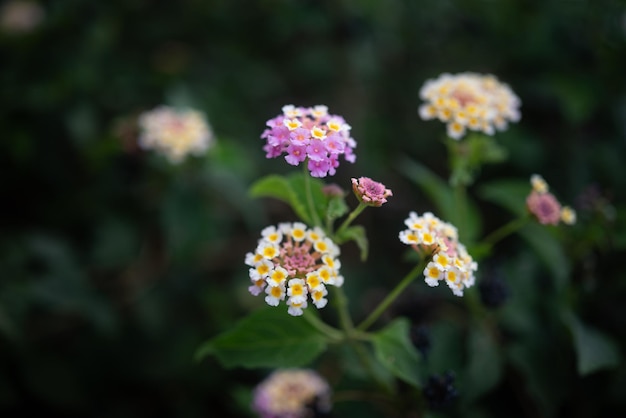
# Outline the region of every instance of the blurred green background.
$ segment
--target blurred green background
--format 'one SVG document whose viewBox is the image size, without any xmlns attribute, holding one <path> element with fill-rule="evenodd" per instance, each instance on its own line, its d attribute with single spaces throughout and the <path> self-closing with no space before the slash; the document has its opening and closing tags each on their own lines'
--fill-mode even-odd
<svg viewBox="0 0 626 418">
<path fill-rule="evenodd" d="M 527 181 L 532 173 L 542 174 L 561 201 L 578 209 L 579 224 L 567 230 L 550 230 L 557 256 L 516 237 L 504 240 L 481 270 L 480 280 L 497 270 L 511 291 L 508 302 L 486 318 L 501 333 L 498 345 L 484 341 L 484 334 L 464 325 L 464 306 L 444 292 L 417 283 L 390 314 L 407 316 L 431 327 L 432 353 L 424 362 L 429 373 L 455 370 L 460 400 L 441 415 L 472 417 L 596 417 L 626 414 L 626 365 L 621 361 L 626 347 L 626 276 L 622 265 L 626 242 L 626 4 L 616 0 L 421 0 L 279 0 L 93 1 L 65 0 L 29 3 L 40 8 L 25 24 L 2 17 L 0 35 L 0 152 L 2 211 L 0 234 L 0 415 L 9 417 L 46 412 L 46 417 L 179 417 L 248 416 L 249 391 L 267 371 L 224 369 L 211 358 L 196 364 L 192 355 L 202 341 L 226 329 L 263 301 L 249 295 L 244 254 L 255 247 L 261 227 L 296 218 L 282 203 L 248 198 L 246 190 L 252 181 L 270 173 L 294 171 L 283 160 L 265 160 L 259 135 L 284 104 L 329 106 L 331 113 L 344 115 L 358 144 L 356 165 L 343 163 L 331 181 L 348 190 L 350 177 L 367 176 L 385 183 L 395 193 L 386 206 L 368 211 L 358 220 L 367 227 L 371 245 L 370 259 L 363 265 L 353 244 L 344 247 L 342 267 L 354 317 L 363 318 L 373 303 L 411 268 L 396 237 L 409 211 L 435 210 L 406 169 L 406 161 L 416 161 L 445 178 L 447 163 L 443 124 L 418 119 L 419 90 L 423 82 L 444 72 L 493 73 L 522 99 L 522 120 L 496 138 L 509 152 L 508 162 L 483 168 L 477 184 L 504 179 Z M 205 156 L 171 167 L 163 157 L 137 149 L 136 115 L 161 104 L 193 106 L 207 114 L 218 144 Z M 468 192 L 478 200 L 484 234 L 510 219 L 510 212 L 482 199 L 478 186 Z M 369 416 L 349 403 L 334 416 Z"/>
</svg>

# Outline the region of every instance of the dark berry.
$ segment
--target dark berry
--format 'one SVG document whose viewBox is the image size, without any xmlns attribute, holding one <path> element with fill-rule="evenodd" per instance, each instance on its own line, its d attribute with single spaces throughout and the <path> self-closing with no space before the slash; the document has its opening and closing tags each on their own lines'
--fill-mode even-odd
<svg viewBox="0 0 626 418">
<path fill-rule="evenodd" d="M 429 327 L 425 325 L 413 325 L 410 330 L 410 338 L 415 348 L 419 350 L 423 357 L 426 358 L 431 349 L 431 339 Z"/>
<path fill-rule="evenodd" d="M 478 285 L 478 288 L 482 302 L 486 307 L 494 309 L 503 305 L 508 299 L 510 295 L 509 288 L 505 281 L 500 277 L 496 275 L 491 275 L 480 281 Z"/>
<path fill-rule="evenodd" d="M 430 408 L 433 409 L 439 409 L 448 405 L 458 397 L 458 391 L 453 387 L 454 379 L 454 374 L 451 372 L 447 372 L 443 375 L 431 375 L 423 389 L 423 394 L 427 401 Z"/>
</svg>

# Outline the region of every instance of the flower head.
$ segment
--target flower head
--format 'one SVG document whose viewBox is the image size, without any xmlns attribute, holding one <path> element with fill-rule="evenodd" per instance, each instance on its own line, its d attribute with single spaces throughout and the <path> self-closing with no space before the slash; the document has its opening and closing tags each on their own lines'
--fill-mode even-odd
<svg viewBox="0 0 626 418">
<path fill-rule="evenodd" d="M 576 213 L 571 207 L 567 206 L 561 207 L 561 205 L 555 196 L 548 192 L 549 186 L 545 180 L 539 175 L 533 174 L 530 179 L 532 190 L 526 199 L 526 205 L 530 213 L 535 216 L 539 223 L 546 225 L 558 225 L 561 220 L 568 225 L 573 225 L 576 221 Z"/>
<path fill-rule="evenodd" d="M 517 122 L 521 116 L 519 110 L 520 100 L 507 85 L 500 82 L 493 76 L 467 72 L 454 75 L 443 74 L 436 79 L 426 81 L 420 92 L 420 97 L 427 102 L 419 108 L 419 115 L 423 120 L 438 119 L 447 124 L 447 133 L 451 138 L 459 140 L 464 136 L 467 130 L 478 131 L 491 135 L 497 130 L 505 130 L 510 122 Z"/>
<path fill-rule="evenodd" d="M 568 225 L 572 225 L 576 223 L 576 213 L 572 208 L 568 206 L 564 206 L 561 210 L 561 219 L 564 223 Z"/>
<path fill-rule="evenodd" d="M 328 413 L 332 407 L 330 397 L 331 393 L 330 386 L 321 376 L 312 370 L 304 369 L 287 369 L 274 372 L 255 388 L 252 408 L 262 418 L 304 418 L 316 416 L 316 413 Z"/>
<path fill-rule="evenodd" d="M 401 242 L 411 246 L 418 252 L 431 258 L 424 271 L 425 283 L 432 287 L 437 285 L 443 279 L 455 295 L 462 296 L 464 289 L 473 286 L 475 279 L 474 273 L 477 269 L 477 264 L 469 254 L 463 244 L 459 242 L 457 229 L 452 225 L 441 220 L 428 211 L 419 217 L 416 212 L 411 212 L 405 222 L 408 229 L 401 231 L 399 235 Z"/>
<path fill-rule="evenodd" d="M 547 193 L 549 190 L 549 186 L 545 180 L 544 181 L 543 177 L 537 174 L 533 174 L 530 180 L 533 191 L 535 191 L 539 193 Z"/>
<path fill-rule="evenodd" d="M 392 191 L 386 188 L 384 184 L 372 180 L 372 179 L 365 177 L 361 177 L 358 179 L 352 178 L 353 191 L 360 202 L 363 202 L 370 206 L 378 207 L 387 202 L 386 198 L 392 196 Z"/>
<path fill-rule="evenodd" d="M 313 177 L 323 177 L 334 174 L 339 162 L 339 155 L 343 155 L 344 159 L 353 163 L 355 159 L 354 150 L 356 143 L 350 135 L 351 128 L 342 117 L 329 114 L 326 106 L 320 105 L 308 108 L 285 105 L 281 115 L 267 121 L 267 128 L 260 137 L 266 140 L 264 148 L 267 158 L 275 158 L 284 154 L 287 162 L 292 165 L 298 165 L 308 159 L 307 167 Z"/>
<path fill-rule="evenodd" d="M 166 155 L 171 162 L 179 163 L 189 154 L 199 155 L 206 151 L 213 143 L 213 134 L 205 118 L 201 112 L 194 110 L 178 110 L 165 106 L 161 106 L 144 113 L 139 118 L 139 124 L 142 132 L 139 141 L 141 147 L 147 149 L 154 149 Z"/>
<path fill-rule="evenodd" d="M 0 30 L 10 34 L 26 34 L 35 30 L 41 23 L 45 16 L 45 11 L 36 1 L 26 0 L 9 0 L 0 7 Z"/>
<path fill-rule="evenodd" d="M 555 196 L 548 192 L 544 193 L 540 193 L 535 190 L 533 190 L 528 196 L 526 200 L 527 208 L 536 218 L 540 223 L 546 225 L 548 224 L 557 225 L 561 218 L 561 206 Z"/>
<path fill-rule="evenodd" d="M 288 306 L 288 313 L 294 316 L 302 315 L 309 301 L 319 309 L 326 306 L 327 285 L 339 286 L 343 285 L 343 277 L 339 275 L 340 262 L 337 258 L 340 249 L 324 233 L 320 228 L 309 229 L 304 223 L 294 222 L 267 227 L 263 230 L 255 252 L 246 254 L 245 263 L 250 266 L 249 275 L 252 283 L 248 290 L 255 296 L 265 292 L 265 300 L 269 305 L 276 306 L 285 299 Z"/>
</svg>

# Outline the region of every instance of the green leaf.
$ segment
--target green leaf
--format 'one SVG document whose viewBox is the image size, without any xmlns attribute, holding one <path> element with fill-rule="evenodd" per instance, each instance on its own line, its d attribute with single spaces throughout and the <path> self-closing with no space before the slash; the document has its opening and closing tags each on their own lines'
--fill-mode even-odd
<svg viewBox="0 0 626 418">
<path fill-rule="evenodd" d="M 327 345 L 326 339 L 303 318 L 290 316 L 284 306 L 275 308 L 271 307 L 262 309 L 251 314 L 237 324 L 230 330 L 219 335 L 203 344 L 196 353 L 196 359 L 200 360 L 208 354 L 215 355 L 222 365 L 229 368 L 236 367 L 255 368 L 266 367 L 270 368 L 287 367 L 298 367 L 306 365 L 312 361 L 326 349 Z"/>
<path fill-rule="evenodd" d="M 419 376 L 419 369 L 420 367 L 419 356 L 409 339 L 409 321 L 404 318 L 399 318 L 377 333 L 373 337 L 373 344 L 376 357 L 390 372 L 399 378 L 417 388 L 421 387 Z"/>
<path fill-rule="evenodd" d="M 307 172 L 306 174 L 302 173 L 294 173 L 288 177 L 289 183 L 299 202 L 301 202 L 308 209 L 307 184 L 308 183 L 311 189 L 311 194 L 314 208 L 318 219 L 323 220 L 325 217 L 328 205 L 328 198 L 323 191 L 324 183 L 320 180 L 316 178 L 312 178 Z"/>
<path fill-rule="evenodd" d="M 310 182 L 311 192 L 314 208 L 317 215 L 318 219 L 324 219 L 325 214 L 328 203 L 328 199 L 324 194 L 322 190 L 324 184 L 321 180 L 313 178 L 305 178 L 303 173 L 295 173 L 287 177 L 276 175 L 271 175 L 264 177 L 252 184 L 249 191 L 250 197 L 272 197 L 280 200 L 290 205 L 298 217 L 307 224 L 312 225 L 312 219 L 308 204 L 307 189 L 307 182 Z"/>
<path fill-rule="evenodd" d="M 358 342 L 351 344 L 342 344 L 337 346 L 342 369 L 349 377 L 364 381 L 370 381 L 374 380 L 378 382 L 390 391 L 393 391 L 395 382 L 395 376 L 382 364 L 375 357 L 373 347 Z"/>
<path fill-rule="evenodd" d="M 531 191 L 531 187 L 529 181 L 513 180 L 507 180 L 494 181 L 484 184 L 478 189 L 478 193 L 481 198 L 500 206 L 519 216 L 526 214 L 526 198 Z"/>
<path fill-rule="evenodd" d="M 580 375 L 586 375 L 601 369 L 614 367 L 618 365 L 620 361 L 620 354 L 616 343 L 606 335 L 591 326 L 583 324 L 575 315 L 570 313 L 566 315 L 566 320 L 572 333 L 577 354 L 577 370 Z"/>
<path fill-rule="evenodd" d="M 524 239 L 528 243 L 551 273 L 555 280 L 555 285 L 557 289 L 562 289 L 565 285 L 570 273 L 570 262 L 561 244 L 551 233 L 548 227 L 535 223 L 529 223 L 522 228 L 519 233 Z"/>
<path fill-rule="evenodd" d="M 404 174 L 422 188 L 424 192 L 437 208 L 438 212 L 436 215 L 446 222 L 450 222 L 459 228 L 461 228 L 462 217 L 457 198 L 453 190 L 447 182 L 422 165 L 409 159 L 405 159 L 400 162 L 400 168 Z M 466 245 L 470 245 L 475 239 L 481 229 L 481 221 L 478 210 L 471 200 L 465 196 L 464 203 L 465 209 L 464 229 L 459 231 L 463 240 L 467 240 Z"/>
<path fill-rule="evenodd" d="M 355 225 L 357 226 L 352 226 L 342 231 L 340 235 L 337 238 L 338 244 L 340 244 L 351 240 L 355 242 L 359 248 L 360 252 L 361 260 L 364 261 L 366 260 L 368 255 L 369 243 L 366 235 L 366 231 L 364 227 L 360 225 Z"/>
<path fill-rule="evenodd" d="M 490 335 L 486 327 L 476 324 L 471 330 L 468 341 L 468 363 L 464 379 L 464 400 L 471 401 L 476 399 L 496 386 L 500 379 L 502 374 L 502 360 L 501 355 L 492 335 Z"/>
<path fill-rule="evenodd" d="M 305 223 L 310 224 L 311 219 L 304 200 L 300 200 L 297 193 L 293 189 L 288 178 L 278 175 L 269 175 L 253 183 L 249 190 L 250 197 L 272 197 L 287 203 L 294 211 L 300 219 L 302 219 Z"/>
</svg>

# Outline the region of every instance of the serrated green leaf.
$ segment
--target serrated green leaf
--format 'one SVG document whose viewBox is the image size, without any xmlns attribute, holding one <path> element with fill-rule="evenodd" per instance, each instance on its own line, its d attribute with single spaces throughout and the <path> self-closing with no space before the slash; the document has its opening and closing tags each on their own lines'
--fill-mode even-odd
<svg viewBox="0 0 626 418">
<path fill-rule="evenodd" d="M 294 211 L 299 218 L 307 224 L 311 224 L 311 219 L 306 206 L 306 200 L 302 200 L 293 188 L 292 184 L 288 178 L 278 175 L 270 175 L 260 179 L 251 185 L 249 191 L 250 197 L 272 197 L 287 203 Z"/>
<path fill-rule="evenodd" d="M 572 333 L 577 354 L 577 370 L 580 375 L 586 375 L 601 369 L 614 367 L 618 365 L 620 361 L 620 354 L 616 343 L 607 336 L 598 330 L 588 325 L 583 324 L 574 314 L 568 314 L 566 320 Z"/>
<path fill-rule="evenodd" d="M 287 314 L 285 306 L 260 309 L 239 322 L 233 329 L 219 335 L 203 344 L 196 353 L 196 359 L 200 360 L 207 355 L 215 355 L 222 365 L 229 368 L 236 367 L 254 368 L 265 367 L 271 368 L 286 367 L 298 367 L 306 365 L 327 349 L 327 340 L 302 317 L 294 317 Z"/>
<path fill-rule="evenodd" d="M 343 230 L 337 238 L 339 244 L 349 241 L 354 241 L 360 249 L 361 260 L 364 261 L 367 259 L 369 247 L 369 242 L 367 238 L 366 231 L 364 227 L 360 225 L 355 225 Z"/>
<path fill-rule="evenodd" d="M 419 369 L 420 367 L 419 356 L 409 339 L 409 329 L 410 325 L 408 320 L 404 318 L 398 318 L 382 330 L 374 334 L 373 339 L 373 344 L 376 357 L 390 372 L 402 380 L 418 388 L 421 387 L 419 376 Z"/>
</svg>

